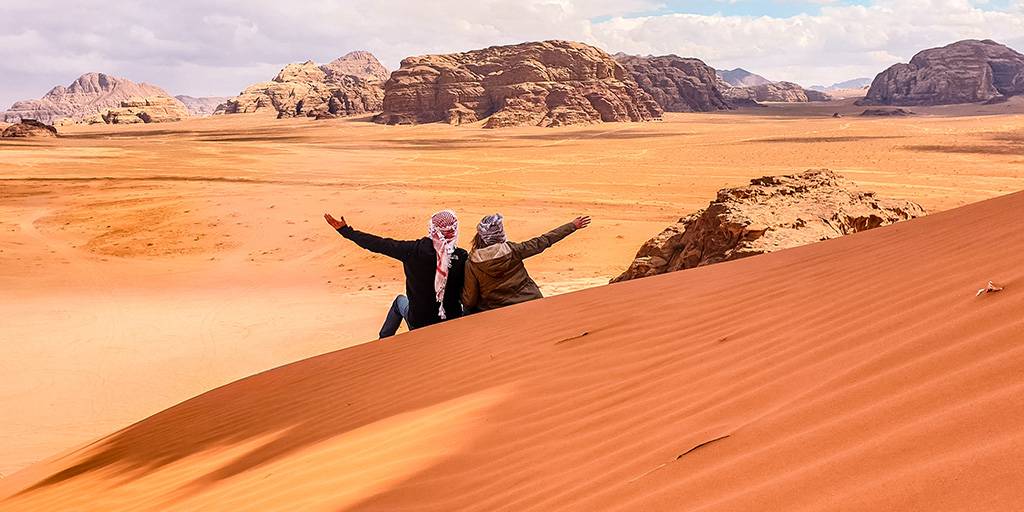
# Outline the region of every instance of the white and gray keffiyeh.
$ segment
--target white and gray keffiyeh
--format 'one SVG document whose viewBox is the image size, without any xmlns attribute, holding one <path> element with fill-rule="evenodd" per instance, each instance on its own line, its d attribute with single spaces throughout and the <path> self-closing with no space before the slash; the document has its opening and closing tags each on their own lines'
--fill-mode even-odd
<svg viewBox="0 0 1024 512">
<path fill-rule="evenodd" d="M 503 224 L 503 216 L 498 212 L 493 215 L 485 216 L 480 222 L 477 227 L 477 232 L 485 247 L 500 243 L 506 242 L 507 240 Z"/>
<path fill-rule="evenodd" d="M 428 235 L 433 244 L 437 257 L 434 287 L 437 301 L 440 303 L 439 314 L 440 319 L 446 319 L 446 313 L 443 304 L 452 256 L 457 246 L 458 240 L 458 221 L 454 212 L 450 210 L 442 210 L 432 216 L 428 225 Z"/>
</svg>

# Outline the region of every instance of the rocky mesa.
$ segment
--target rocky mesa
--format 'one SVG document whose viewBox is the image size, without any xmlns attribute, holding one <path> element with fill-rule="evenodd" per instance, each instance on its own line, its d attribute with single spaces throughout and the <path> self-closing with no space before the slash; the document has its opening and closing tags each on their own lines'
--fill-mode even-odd
<svg viewBox="0 0 1024 512">
<path fill-rule="evenodd" d="M 163 89 L 146 83 L 137 83 L 130 80 L 101 73 L 86 73 L 67 86 L 56 86 L 40 99 L 19 101 L 13 104 L 10 109 L 0 114 L 0 120 L 7 122 L 17 122 L 23 119 L 33 119 L 49 124 L 53 124 L 63 119 L 80 120 L 97 115 L 109 108 L 118 108 L 122 101 L 142 97 L 170 97 Z"/>
<path fill-rule="evenodd" d="M 829 170 L 812 170 L 800 174 L 779 176 L 768 176 L 752 180 L 749 186 L 723 189 L 708 207 L 683 218 L 644 244 L 627 270 L 612 282 L 617 282 L 692 268 L 808 244 L 886 225 L 924 215 L 923 207 L 908 201 L 889 201 L 877 198 L 874 193 L 860 190 L 847 180 Z"/>
<path fill-rule="evenodd" d="M 735 105 L 742 105 L 754 102 L 774 102 L 799 103 L 825 101 L 831 101 L 831 96 L 826 93 L 806 89 L 795 83 L 782 81 L 750 86 L 732 87 L 723 81 L 718 82 L 722 88 L 722 92 L 727 101 Z"/>
<path fill-rule="evenodd" d="M 555 40 L 494 47 L 461 53 L 407 57 L 385 84 L 383 112 L 374 119 L 382 124 L 409 124 L 443 122 L 455 125 L 486 120 L 483 127 L 492 128 L 527 125 L 550 126 L 605 122 L 644 121 L 658 119 L 663 111 L 657 102 L 638 85 L 628 71 L 603 50 L 582 43 Z"/>
<path fill-rule="evenodd" d="M 721 110 L 727 110 L 731 108 L 719 88 L 715 70 L 697 58 L 685 58 L 674 55 L 640 57 L 619 53 L 614 55 L 615 59 L 627 69 L 640 87 L 651 96 L 667 112 L 707 112 Z"/>
<path fill-rule="evenodd" d="M 381 111 L 383 89 L 379 80 L 369 80 L 333 70 L 342 68 L 340 59 L 330 63 L 335 66 L 329 73 L 312 61 L 290 64 L 283 68 L 274 79 L 249 86 L 240 94 L 217 107 L 216 114 L 227 114 L 250 113 L 269 110 L 276 112 L 279 118 L 296 117 L 328 117 L 357 115 Z"/>
<path fill-rule="evenodd" d="M 984 102 L 1024 94 L 1024 55 L 1006 46 L 991 40 L 964 40 L 942 47 L 925 50 L 915 55 L 909 63 L 895 64 L 875 77 L 865 98 L 857 103 L 861 105 L 882 105 L 921 106 Z"/>
<path fill-rule="evenodd" d="M 169 122 L 178 121 L 190 117 L 189 111 L 182 102 L 174 98 L 163 96 L 133 98 L 121 102 L 118 108 L 108 109 L 99 115 L 102 121 L 108 124 L 129 124 Z"/>
</svg>

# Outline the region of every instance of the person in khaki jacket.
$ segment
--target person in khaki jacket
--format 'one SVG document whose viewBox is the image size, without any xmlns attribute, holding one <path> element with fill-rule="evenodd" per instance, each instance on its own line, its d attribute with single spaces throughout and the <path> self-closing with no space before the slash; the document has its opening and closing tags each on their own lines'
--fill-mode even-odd
<svg viewBox="0 0 1024 512">
<path fill-rule="evenodd" d="M 589 216 L 580 217 L 545 234 L 522 242 L 509 242 L 506 237 L 501 214 L 485 216 L 477 226 L 477 234 L 473 240 L 471 253 L 465 267 L 465 278 L 462 299 L 463 307 L 467 313 L 489 310 L 541 298 L 542 294 L 538 286 L 529 275 L 524 265 L 524 260 L 540 253 L 577 230 L 587 227 L 591 221 Z"/>
</svg>

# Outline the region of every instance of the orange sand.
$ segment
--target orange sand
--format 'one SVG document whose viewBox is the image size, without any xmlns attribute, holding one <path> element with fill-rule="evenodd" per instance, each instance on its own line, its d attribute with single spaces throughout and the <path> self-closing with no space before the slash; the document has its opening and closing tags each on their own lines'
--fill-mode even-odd
<svg viewBox="0 0 1024 512">
<path fill-rule="evenodd" d="M 6 351 L 0 363 L 5 388 L 0 394 L 0 474 L 8 476 L 33 462 L 82 444 L 209 389 L 274 366 L 373 339 L 388 301 L 402 289 L 400 268 L 385 259 L 366 254 L 341 239 L 321 221 L 324 210 L 344 215 L 357 227 L 397 237 L 420 237 L 427 214 L 442 207 L 457 207 L 469 228 L 477 217 L 497 210 L 506 213 L 512 237 L 528 237 L 585 212 L 595 216 L 595 224 L 530 262 L 530 269 L 549 295 L 600 284 L 626 267 L 638 245 L 682 214 L 705 205 L 719 187 L 744 184 L 750 177 L 827 166 L 888 197 L 914 199 L 934 212 L 1024 188 L 1024 115 L 973 116 L 948 108 L 905 119 L 830 118 L 832 110 L 860 111 L 851 105 L 787 106 L 715 115 L 668 115 L 665 122 L 548 129 L 486 130 L 443 126 L 381 127 L 363 119 L 320 122 L 241 116 L 137 127 L 74 127 L 58 142 L 0 141 L 0 333 Z M 427 400 L 423 407 L 451 407 L 453 429 L 518 391 L 504 388 L 442 402 Z M 408 421 L 434 421 L 435 409 L 424 409 Z M 761 312 L 731 308 L 739 318 L 761 318 Z M 1005 104 L 982 111 L 991 115 L 1021 107 Z M 436 463 L 429 457 L 389 476 Z M 216 457 L 232 457 L 246 446 L 234 446 Z M 461 442 L 471 442 L 465 435 L 448 433 Z"/>
<path fill-rule="evenodd" d="M 379 343 L 359 345 L 263 373 L 201 395 L 59 459 L 33 467 L 0 485 L 0 510 L 780 510 L 1017 510 L 1024 478 L 1018 463 L 1024 455 L 1024 347 L 1024 300 L 1018 213 L 1024 206 L 1024 192 L 893 226 L 775 254 L 565 295 L 462 319 Z M 994 277 L 1006 290 L 977 298 L 974 291 Z"/>
</svg>

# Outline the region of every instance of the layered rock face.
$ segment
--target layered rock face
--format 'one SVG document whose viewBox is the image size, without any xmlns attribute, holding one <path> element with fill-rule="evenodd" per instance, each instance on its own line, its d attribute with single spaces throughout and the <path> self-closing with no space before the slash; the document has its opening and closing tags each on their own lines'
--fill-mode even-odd
<svg viewBox="0 0 1024 512">
<path fill-rule="evenodd" d="M 641 88 L 650 95 L 667 112 L 705 112 L 731 109 L 718 86 L 716 71 L 699 59 L 679 57 L 675 55 L 652 57 L 643 57 L 627 55 L 620 53 L 615 55 L 615 59 L 626 68 Z"/>
<path fill-rule="evenodd" d="M 231 99 L 227 97 L 193 97 L 185 95 L 178 95 L 174 97 L 183 104 L 188 111 L 189 115 L 193 117 L 200 117 L 212 115 L 216 110 L 219 105 Z"/>
<path fill-rule="evenodd" d="M 58 135 L 56 128 L 36 120 L 26 119 L 18 123 L 6 127 L 0 133 L 0 137 L 7 138 L 24 138 L 47 137 L 57 137 Z"/>
<path fill-rule="evenodd" d="M 326 64 L 319 66 L 328 76 L 342 76 L 347 75 L 371 81 L 378 81 L 382 82 L 388 79 L 389 73 L 385 67 L 379 62 L 373 54 L 365 51 L 353 51 Z"/>
<path fill-rule="evenodd" d="M 216 114 L 251 113 L 269 109 L 277 112 L 278 118 L 293 117 L 313 117 L 327 113 L 337 116 L 347 116 L 381 111 L 383 89 L 379 81 L 370 81 L 349 75 L 327 74 L 311 60 L 304 63 L 288 64 L 272 81 L 257 83 L 247 88 L 238 96 L 229 100 L 217 108 Z"/>
<path fill-rule="evenodd" d="M 86 73 L 66 87 L 62 86 L 55 87 L 39 100 L 30 100 L 18 101 L 8 110 L 0 114 L 0 120 L 8 122 L 16 122 L 22 119 L 33 119 L 52 124 L 62 119 L 69 118 L 77 121 L 100 113 L 106 109 L 118 107 L 122 101 L 138 97 L 170 97 L 162 88 L 143 83 L 136 83 L 129 80 L 100 73 Z"/>
<path fill-rule="evenodd" d="M 862 231 L 924 215 L 924 210 L 917 204 L 906 201 L 889 201 L 878 199 L 873 193 L 859 190 L 850 182 L 828 170 L 812 170 L 801 174 L 764 177 L 752 180 L 749 186 L 721 190 L 707 208 L 683 218 L 643 245 L 628 270 L 612 282 L 639 278 L 721 262 L 798 246 Z"/>
<path fill-rule="evenodd" d="M 828 101 L 832 98 L 826 93 L 817 91 L 807 90 L 795 83 L 782 81 L 784 82 L 772 82 L 755 86 L 743 87 L 733 87 L 727 88 L 722 91 L 725 98 L 731 103 L 740 104 L 754 102 L 781 102 L 798 103 L 816 101 Z"/>
<path fill-rule="evenodd" d="M 925 50 L 915 55 L 909 63 L 896 64 L 878 75 L 874 80 L 865 98 L 857 103 L 863 105 L 899 105 L 903 106 L 956 104 L 991 101 L 995 98 L 1024 94 L 1024 55 L 991 40 L 965 40 L 944 47 Z"/>
<path fill-rule="evenodd" d="M 470 123 L 485 119 L 484 127 L 489 128 L 526 125 L 553 126 L 601 122 L 646 121 L 659 118 L 662 110 L 655 100 L 640 88 L 626 69 L 605 52 L 589 45 L 566 41 L 545 41 L 493 47 L 458 54 L 432 55 L 406 58 L 385 84 L 384 112 L 374 119 L 383 124 L 411 124 L 443 121 L 452 124 Z"/>
<path fill-rule="evenodd" d="M 121 102 L 119 108 L 109 109 L 100 115 L 106 124 L 127 124 L 168 122 L 179 121 L 190 116 L 186 106 L 176 99 L 162 96 L 157 97 L 135 98 Z"/>
</svg>

